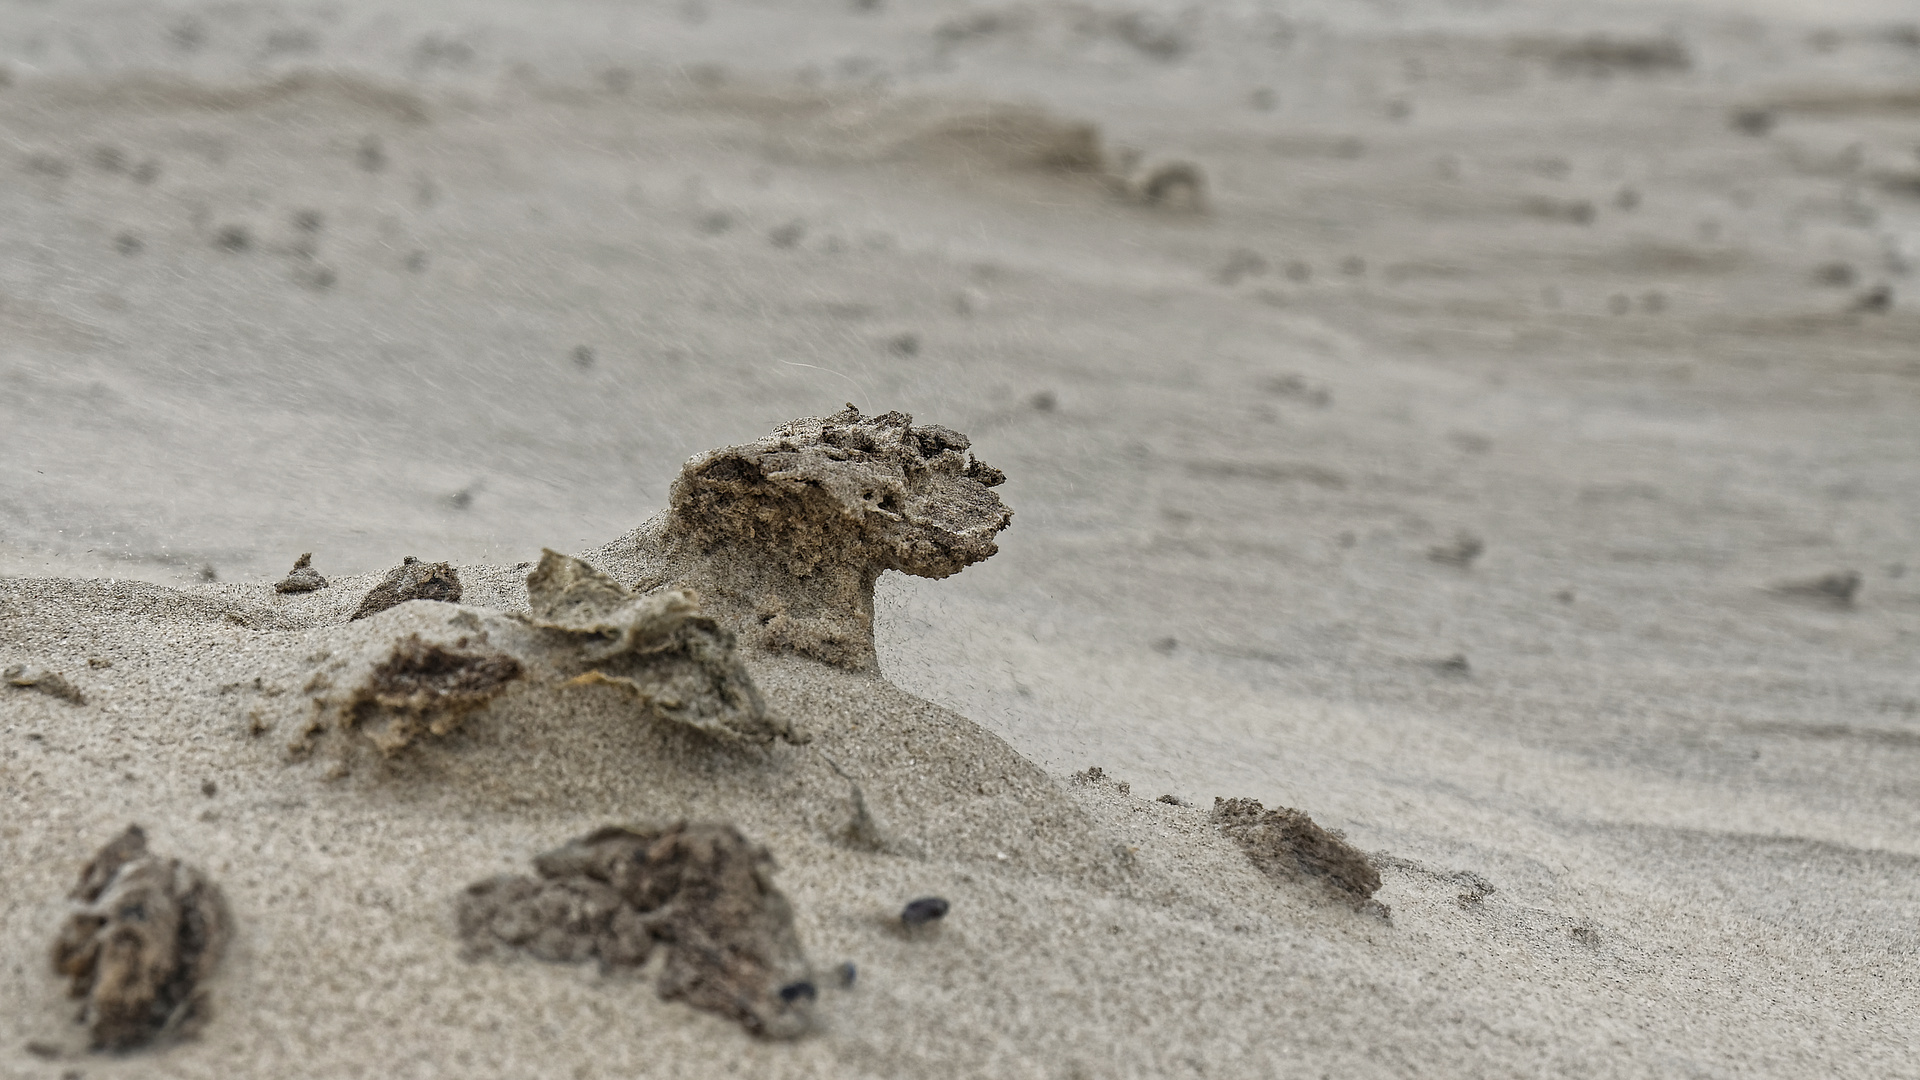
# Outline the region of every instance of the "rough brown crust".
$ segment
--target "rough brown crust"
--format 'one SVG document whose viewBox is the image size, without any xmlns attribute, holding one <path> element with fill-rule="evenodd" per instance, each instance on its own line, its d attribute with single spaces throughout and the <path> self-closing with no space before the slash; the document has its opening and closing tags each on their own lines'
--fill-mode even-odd
<svg viewBox="0 0 1920 1080">
<path fill-rule="evenodd" d="M 458 928 L 471 956 L 519 949 L 542 959 L 577 962 L 595 958 L 608 967 L 636 967 L 646 962 L 656 942 L 668 951 L 657 993 L 730 1017 L 760 1036 L 793 1037 L 807 1031 L 814 988 L 786 898 L 771 884 L 775 864 L 766 849 L 750 842 L 730 825 L 680 823 L 660 828 L 605 827 L 534 860 L 539 877 L 498 877 L 470 886 L 458 900 Z"/>
<path fill-rule="evenodd" d="M 327 579 L 311 567 L 312 553 L 304 553 L 298 557 L 290 573 L 274 586 L 276 592 L 282 594 L 311 592 L 328 587 Z"/>
<path fill-rule="evenodd" d="M 941 579 L 997 553 L 995 538 L 1013 516 L 990 488 L 1004 481 L 1004 474 L 972 457 L 966 435 L 935 425 L 916 426 L 900 411 L 864 418 L 852 404 L 832 417 L 795 420 L 754 443 L 711 451 L 688 462 L 674 486 L 662 539 L 669 545 L 671 566 L 661 583 L 699 589 L 755 646 L 794 651 L 854 669 L 873 667 L 872 586 L 885 570 Z"/>
<path fill-rule="evenodd" d="M 735 636 L 702 611 L 696 593 L 668 588 L 638 597 L 586 562 L 546 549 L 540 564 L 527 578 L 533 625 L 563 637 L 578 682 L 605 682 L 635 693 L 650 717 L 681 723 L 712 735 L 763 743 L 794 736 L 789 726 L 773 718 L 735 650 Z"/>
<path fill-rule="evenodd" d="M 504 652 L 483 648 L 467 648 L 469 640 L 463 637 L 452 647 L 426 642 L 417 633 L 396 641 L 390 654 L 371 670 L 365 683 L 355 690 L 345 706 L 346 725 L 361 727 L 385 754 L 394 754 L 426 733 L 441 737 L 456 729 L 467 715 L 488 703 L 524 672 L 520 661 Z"/>
<path fill-rule="evenodd" d="M 1379 873 L 1367 856 L 1347 843 L 1340 834 L 1324 829 L 1303 812 L 1285 807 L 1267 811 L 1257 799 L 1216 799 L 1211 820 L 1240 845 L 1254 865 L 1269 876 L 1280 878 L 1301 874 L 1320 880 L 1334 893 L 1356 908 L 1366 907 L 1381 884 Z"/>
<path fill-rule="evenodd" d="M 457 573 L 448 562 L 425 563 L 410 555 L 380 583 L 370 591 L 348 621 L 365 618 L 405 602 L 417 599 L 456 603 L 462 598 L 463 589 Z"/>
<path fill-rule="evenodd" d="M 70 895 L 77 905 L 54 944 L 51 959 L 56 972 L 68 978 L 70 995 L 84 999 L 78 1018 L 87 1026 L 93 1049 L 122 1051 L 140 1047 L 161 1036 L 186 1034 L 209 1015 L 202 983 L 216 965 L 229 934 L 229 920 L 219 889 L 192 867 L 148 854 L 144 831 L 135 824 L 101 849 L 82 871 L 79 883 Z"/>
</svg>

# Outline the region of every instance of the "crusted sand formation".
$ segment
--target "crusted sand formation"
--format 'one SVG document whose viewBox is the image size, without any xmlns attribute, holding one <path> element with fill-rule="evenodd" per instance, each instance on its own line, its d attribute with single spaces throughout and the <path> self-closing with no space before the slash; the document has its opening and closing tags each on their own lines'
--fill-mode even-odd
<svg viewBox="0 0 1920 1080">
<path fill-rule="evenodd" d="M 83 705 L 87 702 L 83 691 L 60 673 L 50 669 L 24 664 L 8 666 L 0 676 L 11 686 L 33 689 L 76 705 Z"/>
<path fill-rule="evenodd" d="M 83 870 L 70 898 L 77 903 L 53 946 L 52 961 L 57 973 L 68 978 L 70 995 L 84 1000 L 78 1018 L 87 1028 L 91 1047 L 98 1050 L 122 1051 L 140 1047 L 160 1037 L 187 1033 L 208 1015 L 205 992 L 200 985 L 216 965 L 229 934 L 229 920 L 220 891 L 195 868 L 149 853 L 144 831 L 135 824 L 101 849 Z"/>
<path fill-rule="evenodd" d="M 274 586 L 276 592 L 282 594 L 310 592 L 325 588 L 329 585 L 327 579 L 311 567 L 312 553 L 308 552 L 299 556 L 290 572 Z"/>
<path fill-rule="evenodd" d="M 351 616 L 351 620 L 363 619 L 408 601 L 418 599 L 457 603 L 463 595 L 463 588 L 457 573 L 448 562 L 426 563 L 410 555 L 381 582 L 371 590 Z"/>
<path fill-rule="evenodd" d="M 1004 474 L 972 456 L 966 436 L 938 425 L 917 426 L 901 411 L 865 418 L 850 404 L 832 417 L 795 420 L 754 443 L 711 451 L 690 460 L 673 486 L 668 513 L 629 538 L 644 564 L 634 590 L 645 593 L 668 587 L 698 591 L 704 609 L 736 632 L 747 648 L 791 651 L 851 669 L 870 670 L 876 665 L 872 632 L 874 582 L 885 569 L 941 579 L 996 553 L 995 536 L 1010 523 L 1012 513 L 990 489 L 1004 481 Z"/>
<path fill-rule="evenodd" d="M 1300 874 L 1322 881 L 1330 891 L 1358 909 L 1368 906 L 1382 882 L 1378 872 L 1366 854 L 1350 846 L 1340 834 L 1324 829 L 1303 812 L 1285 807 L 1267 811 L 1258 800 L 1216 798 L 1211 820 L 1242 847 L 1256 867 L 1272 877 L 1283 878 Z"/>
<path fill-rule="evenodd" d="M 660 995 L 725 1015 L 763 1037 L 790 1038 L 806 1032 L 816 991 L 788 901 L 772 884 L 773 857 L 730 825 L 681 823 L 659 828 L 605 827 L 534 860 L 539 877 L 498 877 L 470 886 L 458 900 L 458 924 L 471 956 L 517 949 L 544 960 L 577 962 L 596 958 L 607 968 L 635 968 L 647 962 L 657 942 L 667 953 L 656 988 Z"/>
<path fill-rule="evenodd" d="M 354 690 L 344 709 L 345 725 L 362 729 L 385 754 L 394 754 L 425 734 L 444 736 L 457 728 L 467 715 L 491 701 L 523 673 L 523 666 L 517 658 L 462 637 L 450 646 L 423 640 L 417 633 L 396 641 L 390 654 L 372 669 L 366 681 Z"/>
<path fill-rule="evenodd" d="M 762 697 L 736 654 L 734 634 L 703 613 L 695 593 L 671 588 L 636 597 L 611 577 L 580 560 L 548 550 L 528 579 L 532 625 L 546 631 L 559 648 L 558 664 L 578 681 L 610 683 L 632 692 L 650 717 L 681 723 L 710 734 L 762 743 L 795 736 L 789 725 L 770 716 Z"/>
</svg>

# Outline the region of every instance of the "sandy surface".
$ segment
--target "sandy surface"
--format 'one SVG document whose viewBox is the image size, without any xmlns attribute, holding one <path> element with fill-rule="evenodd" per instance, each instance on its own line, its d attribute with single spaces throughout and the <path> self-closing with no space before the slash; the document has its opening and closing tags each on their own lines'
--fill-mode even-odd
<svg viewBox="0 0 1920 1080">
<path fill-rule="evenodd" d="M 54 2 L 0 7 L 0 575 L 0 665 L 45 664 L 82 687 L 87 705 L 0 686 L 0 1073 L 9 1076 L 843 1076 L 1920 1076 L 1920 306 L 1920 31 L 1900 5 L 1699 4 L 1004 4 L 218 4 Z M 635 721 L 619 698 L 586 688 L 504 697 L 451 739 L 381 766 L 289 755 L 317 667 L 370 663 L 397 635 L 449 633 L 455 608 L 418 602 L 348 625 L 358 599 L 405 554 L 461 564 L 472 618 L 508 627 L 540 548 L 599 553 L 660 509 L 686 458 L 848 402 L 968 432 L 1016 516 L 995 557 L 945 581 L 883 577 L 875 633 L 884 680 L 768 653 L 748 657 L 768 701 L 817 742 L 726 753 Z M 823 989 L 816 1035 L 774 1043 L 589 966 L 460 960 L 452 897 L 600 824 L 686 815 L 729 820 L 772 849 L 812 961 L 860 964 L 853 990 Z M 127 1059 L 89 1055 L 45 957 L 80 865 L 131 820 L 223 885 L 238 929 L 198 1040 Z M 1207 819 L 1215 795 L 1301 808 L 1377 858 L 1390 920 L 1342 907 L 1311 882 L 1266 879 Z M 1096 124 L 1107 158 L 1193 164 L 1205 177 L 1205 212 L 1142 204 L 1116 176 L 1036 166 L 1032 147 L 1071 139 Z M 849 795 L 818 749 L 859 775 L 898 846 L 879 855 L 836 843 Z M 907 938 L 888 921 L 907 898 L 954 901 L 938 933 Z M 331 588 L 286 598 L 269 586 L 308 550 Z M 1851 603 L 1777 587 L 1847 570 L 1861 575 Z M 1131 788 L 1070 779 L 1093 764 Z"/>
</svg>

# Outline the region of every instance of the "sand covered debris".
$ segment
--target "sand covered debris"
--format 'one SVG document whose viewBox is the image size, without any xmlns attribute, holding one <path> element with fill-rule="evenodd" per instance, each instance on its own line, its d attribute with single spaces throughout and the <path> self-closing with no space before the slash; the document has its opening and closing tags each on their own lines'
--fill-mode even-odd
<svg viewBox="0 0 1920 1080">
<path fill-rule="evenodd" d="M 448 562 L 425 563 L 410 554 L 381 582 L 372 589 L 352 615 L 350 621 L 362 619 L 409 601 L 418 599 L 457 603 L 462 598 L 463 588 L 457 573 Z"/>
<path fill-rule="evenodd" d="M 282 594 L 310 592 L 328 587 L 328 580 L 311 567 L 312 553 L 303 553 L 296 561 L 292 569 L 285 578 L 275 584 L 275 591 Z"/>
<path fill-rule="evenodd" d="M 362 728 L 385 754 L 393 754 L 427 733 L 441 737 L 456 729 L 467 715 L 488 703 L 524 672 L 519 660 L 501 651 L 470 646 L 470 639 L 462 637 L 452 647 L 423 640 L 417 633 L 396 641 L 390 654 L 372 669 L 366 681 L 354 691 L 344 710 L 347 725 Z"/>
<path fill-rule="evenodd" d="M 459 930 L 470 957 L 516 950 L 547 960 L 577 962 L 595 958 L 608 968 L 636 968 L 648 960 L 656 943 L 668 951 L 656 989 L 661 996 L 720 1013 L 762 1036 L 790 1039 L 810 1027 L 810 1005 L 817 995 L 786 897 L 771 884 L 775 864 L 768 850 L 749 841 L 732 825 L 681 823 L 659 828 L 605 827 L 534 860 L 539 878 L 503 876 L 476 883 L 460 896 L 457 907 Z"/>
<path fill-rule="evenodd" d="M 1771 590 L 1778 595 L 1825 602 L 1837 607 L 1852 607 L 1863 581 L 1863 577 L 1858 571 L 1849 569 L 1830 572 L 1810 579 L 1785 582 L 1773 586 Z"/>
<path fill-rule="evenodd" d="M 910 415 L 896 411 L 869 418 L 850 405 L 830 417 L 794 420 L 754 443 L 711 451 L 690 460 L 673 486 L 668 517 L 657 540 L 665 547 L 665 565 L 640 587 L 696 588 L 710 610 L 734 623 L 747 645 L 791 651 L 857 670 L 875 667 L 872 627 L 874 582 L 884 570 L 942 579 L 998 552 L 994 537 L 1010 523 L 1012 513 L 990 489 L 1004 481 L 1004 474 L 972 456 L 966 435 L 937 425 L 915 426 Z"/>
<path fill-rule="evenodd" d="M 790 726 L 770 716 L 763 700 L 737 654 L 734 635 L 701 611 L 697 594 L 674 588 L 637 596 L 591 565 L 549 549 L 527 580 L 533 625 L 562 637 L 571 653 L 577 681 L 613 683 L 636 694 L 651 717 L 678 722 L 710 734 L 763 743 L 794 736 Z"/>
<path fill-rule="evenodd" d="M 209 1015 L 203 983 L 218 962 L 229 933 L 229 919 L 219 889 L 194 868 L 149 853 L 145 832 L 134 824 L 100 850 L 84 869 L 70 897 L 77 904 L 54 944 L 52 959 L 56 972 L 68 978 L 71 996 L 85 999 L 78 1018 L 87 1028 L 93 1049 L 119 1051 L 140 1047 L 160 1036 L 186 1034 Z"/>
<path fill-rule="evenodd" d="M 24 664 L 16 664 L 8 667 L 0 675 L 11 686 L 34 689 L 77 705 L 84 705 L 86 701 L 83 692 L 74 684 L 59 673 L 46 668 Z"/>
<path fill-rule="evenodd" d="M 1257 799 L 1216 799 L 1211 820 L 1241 846 L 1255 866 L 1268 875 L 1281 879 L 1299 873 L 1322 881 L 1328 889 L 1356 908 L 1365 908 L 1381 885 L 1379 873 L 1367 856 L 1347 843 L 1341 834 L 1324 829 L 1303 812 L 1288 808 L 1266 809 Z"/>
</svg>

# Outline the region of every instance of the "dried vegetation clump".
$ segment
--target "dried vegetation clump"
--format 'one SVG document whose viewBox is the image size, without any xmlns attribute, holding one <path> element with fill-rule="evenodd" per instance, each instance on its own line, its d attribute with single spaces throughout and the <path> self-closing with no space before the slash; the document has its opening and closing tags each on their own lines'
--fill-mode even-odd
<svg viewBox="0 0 1920 1080">
<path fill-rule="evenodd" d="M 456 603 L 462 598 L 463 590 L 458 574 L 448 562 L 426 563 L 413 556 L 406 556 L 402 565 L 390 572 L 386 578 L 372 589 L 352 615 L 349 621 L 365 618 L 411 600 L 427 600 Z"/>
<path fill-rule="evenodd" d="M 1340 834 L 1322 828 L 1303 812 L 1285 807 L 1268 811 L 1257 799 L 1216 799 L 1211 820 L 1242 848 L 1257 868 L 1272 877 L 1285 878 L 1302 874 L 1320 881 L 1345 902 L 1359 909 L 1368 906 L 1382 883 L 1377 869 L 1366 855 L 1348 844 Z"/>
<path fill-rule="evenodd" d="M 709 734 L 761 743 L 794 736 L 790 728 L 769 716 L 764 701 L 737 655 L 734 635 L 701 611 L 696 593 L 671 588 L 637 596 L 603 573 L 581 560 L 546 549 L 540 564 L 527 578 L 533 626 L 552 632 L 564 642 L 565 664 L 578 670 L 576 681 L 614 684 L 638 696 L 651 718 L 675 721 Z"/>
<path fill-rule="evenodd" d="M 196 869 L 149 853 L 143 829 L 131 826 L 89 861 L 70 896 L 76 905 L 51 950 L 54 969 L 69 980 L 70 995 L 84 1000 L 79 1016 L 95 1050 L 125 1051 L 162 1037 L 187 1034 L 209 1014 L 202 984 L 217 963 L 229 933 L 229 919 L 219 890 Z"/>
<path fill-rule="evenodd" d="M 469 714 L 488 703 L 524 672 L 519 660 L 503 652 L 475 645 L 469 638 L 462 637 L 451 646 L 426 641 L 415 633 L 397 641 L 388 656 L 372 668 L 366 681 L 353 692 L 344 709 L 346 725 L 362 729 L 385 754 L 392 755 L 425 734 L 443 736 L 456 729 Z"/>
<path fill-rule="evenodd" d="M 660 995 L 728 1016 L 759 1036 L 794 1037 L 808 1030 L 815 990 L 787 900 L 772 883 L 775 863 L 766 849 L 750 842 L 730 825 L 679 823 L 656 829 L 605 827 L 534 860 L 539 877 L 502 876 L 470 886 L 458 900 L 458 929 L 471 957 L 518 950 L 545 960 L 575 962 L 596 959 L 607 968 L 638 968 L 658 945 L 667 951 L 657 988 Z"/>
</svg>

